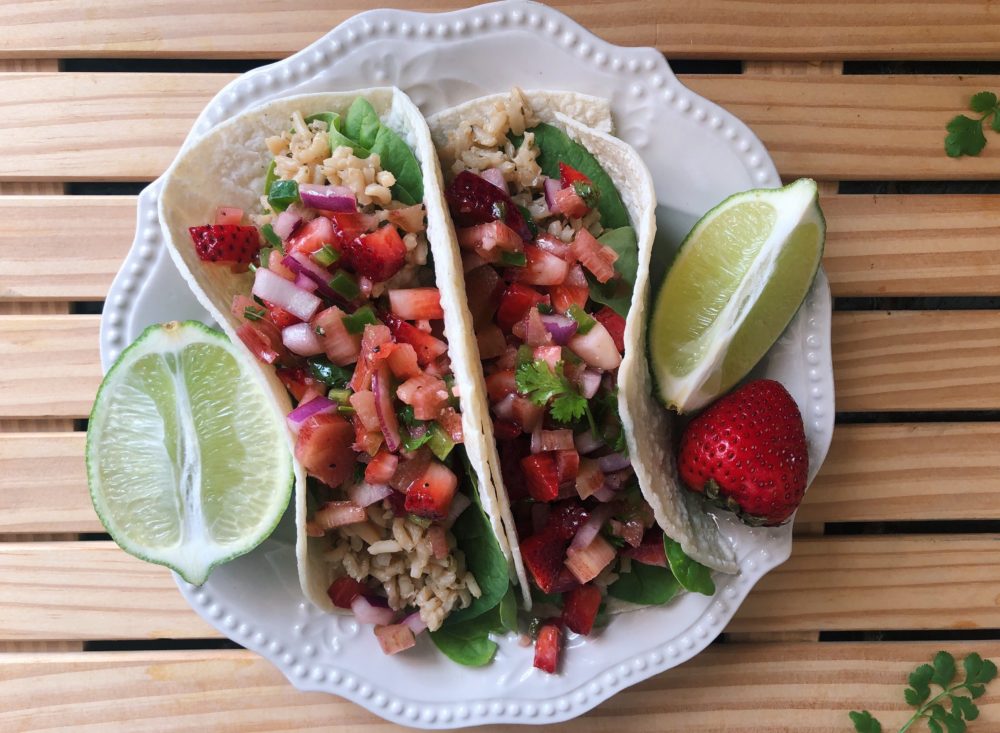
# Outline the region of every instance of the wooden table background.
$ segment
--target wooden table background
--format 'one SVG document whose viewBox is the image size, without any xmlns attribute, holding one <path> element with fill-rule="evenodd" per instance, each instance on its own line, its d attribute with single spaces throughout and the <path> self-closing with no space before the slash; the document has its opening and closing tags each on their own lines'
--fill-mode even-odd
<svg viewBox="0 0 1000 733">
<path fill-rule="evenodd" d="M 580 0 L 553 3 L 612 43 L 656 46 L 672 61 L 685 84 L 740 116 L 764 140 L 784 178 L 809 175 L 820 181 L 829 228 L 825 265 L 834 291 L 833 351 L 839 413 L 832 450 L 798 517 L 793 558 L 760 582 L 719 641 L 692 662 L 623 692 L 580 720 L 551 730 L 848 731 L 847 710 L 868 707 L 895 731 L 906 717 L 901 692 L 907 671 L 941 648 L 1000 657 L 1000 151 L 996 133 L 981 158 L 948 159 L 943 150 L 944 125 L 977 90 L 1000 91 L 1000 5 L 986 1 L 918 2 L 740 2 L 733 0 L 596 2 Z M 102 300 L 133 236 L 136 192 L 164 170 L 201 107 L 234 74 L 293 53 L 368 4 L 363 0 L 171 1 L 0 0 L 0 446 L 0 731 L 261 731 L 303 729 L 391 730 L 396 727 L 335 696 L 296 693 L 270 664 L 224 639 L 186 607 L 166 570 L 131 559 L 109 541 L 89 504 L 82 456 L 87 415 L 99 380 L 98 325 Z M 971 731 L 1000 731 L 1000 687 L 993 687 Z M 430 11 L 460 7 L 452 0 L 391 4 Z"/>
</svg>

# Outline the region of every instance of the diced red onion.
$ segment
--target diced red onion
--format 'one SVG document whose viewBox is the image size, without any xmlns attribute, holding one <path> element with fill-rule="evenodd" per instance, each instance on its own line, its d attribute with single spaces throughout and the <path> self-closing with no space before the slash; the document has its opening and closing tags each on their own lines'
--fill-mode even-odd
<svg viewBox="0 0 1000 733">
<path fill-rule="evenodd" d="M 493 405 L 493 411 L 496 417 L 505 420 L 512 420 L 514 417 L 514 403 L 517 398 L 516 394 L 512 393 L 507 395 L 502 399 Z"/>
<path fill-rule="evenodd" d="M 353 312 L 356 308 L 348 303 L 341 295 L 328 286 L 331 276 L 329 272 L 314 262 L 309 256 L 299 252 L 295 252 L 282 258 L 281 264 L 293 271 L 297 275 L 302 275 L 313 281 L 317 286 L 316 290 L 322 297 L 334 302 L 349 312 Z"/>
<path fill-rule="evenodd" d="M 390 486 L 382 484 L 370 484 L 363 481 L 349 487 L 347 492 L 350 500 L 359 506 L 366 507 L 383 499 L 392 494 L 393 490 Z"/>
<path fill-rule="evenodd" d="M 484 170 L 480 174 L 481 177 L 506 193 L 508 192 L 508 188 L 502 172 L 496 168 L 492 168 Z"/>
<path fill-rule="evenodd" d="M 603 487 L 609 488 L 613 491 L 619 491 L 624 484 L 630 479 L 633 474 L 631 468 L 620 470 L 605 475 Z"/>
<path fill-rule="evenodd" d="M 252 291 L 254 295 L 277 306 L 282 308 L 303 321 L 308 321 L 315 313 L 321 305 L 320 299 L 315 295 L 298 288 L 294 284 L 265 268 L 259 268 L 256 272 L 255 279 Z"/>
<path fill-rule="evenodd" d="M 560 450 L 572 450 L 574 447 L 574 440 L 572 431 L 568 429 L 550 430 L 537 429 L 532 433 L 531 446 L 531 452 L 535 453 Z"/>
<path fill-rule="evenodd" d="M 292 210 L 286 210 L 278 214 L 272 222 L 272 229 L 276 235 L 283 240 L 287 240 L 302 220 L 302 216 Z"/>
<path fill-rule="evenodd" d="M 391 608 L 376 606 L 365 597 L 359 595 L 351 604 L 351 609 L 359 623 L 385 626 L 393 623 L 395 613 Z"/>
<path fill-rule="evenodd" d="M 315 292 L 319 285 L 313 280 L 307 276 L 301 273 L 297 273 L 294 282 L 295 286 L 310 293 Z"/>
<path fill-rule="evenodd" d="M 560 180 L 549 178 L 544 179 L 544 191 L 546 203 L 550 211 L 554 211 L 554 197 L 555 193 L 561 190 L 562 186 Z"/>
<path fill-rule="evenodd" d="M 445 527 L 450 527 L 457 519 L 471 504 L 471 499 L 461 492 L 456 492 L 452 499 L 448 515 L 442 523 Z"/>
<path fill-rule="evenodd" d="M 396 452 L 399 448 L 401 440 L 399 429 L 398 419 L 393 409 L 392 392 L 390 382 L 390 370 L 384 362 L 372 373 L 372 387 L 376 400 L 376 408 L 387 449 L 391 452 Z"/>
<path fill-rule="evenodd" d="M 605 503 L 610 502 L 615 499 L 617 495 L 615 491 L 605 486 L 601 486 L 603 487 L 596 491 L 591 495 L 600 502 Z"/>
<path fill-rule="evenodd" d="M 612 453 L 597 459 L 600 467 L 603 472 L 608 473 L 619 471 L 623 469 L 631 467 L 631 462 L 628 456 L 617 453 Z"/>
<path fill-rule="evenodd" d="M 282 342 L 289 350 L 301 356 L 313 356 L 324 352 L 324 348 L 313 328 L 309 323 L 297 323 L 282 329 Z"/>
<path fill-rule="evenodd" d="M 552 336 L 553 342 L 558 345 L 566 345 L 571 337 L 576 333 L 578 326 L 577 322 L 567 316 L 553 313 L 539 316 L 546 329 Z"/>
<path fill-rule="evenodd" d="M 579 380 L 580 391 L 582 396 L 588 400 L 594 397 L 601 385 L 602 373 L 591 368 L 587 368 L 580 373 Z"/>
<path fill-rule="evenodd" d="M 286 416 L 286 421 L 293 432 L 297 433 L 302 423 L 309 418 L 315 415 L 328 413 L 336 411 L 338 407 L 336 403 L 323 396 L 318 396 L 310 400 L 299 405 Z"/>
<path fill-rule="evenodd" d="M 303 204 L 309 207 L 321 210 L 335 212 L 354 212 L 357 208 L 357 201 L 352 190 L 344 186 L 304 184 L 299 184 L 299 191 L 300 198 Z"/>
<path fill-rule="evenodd" d="M 586 522 L 579 528 L 570 545 L 571 548 L 580 549 L 587 547 L 594 539 L 598 534 L 603 525 L 611 515 L 613 507 L 609 505 L 606 505 L 595 508 L 591 513 Z"/>
<path fill-rule="evenodd" d="M 531 505 L 531 514 L 533 533 L 538 534 L 542 532 L 548 520 L 550 512 L 550 504 L 542 502 L 537 502 Z"/>
<path fill-rule="evenodd" d="M 421 618 L 419 612 L 414 612 L 402 619 L 401 624 L 405 625 L 410 628 L 414 635 L 418 635 L 427 629 L 427 625 Z"/>
<path fill-rule="evenodd" d="M 588 429 L 582 433 L 575 435 L 574 440 L 576 449 L 582 456 L 590 453 L 604 445 L 603 441 Z"/>
<path fill-rule="evenodd" d="M 621 364 L 622 356 L 618 351 L 610 334 L 601 323 L 597 321 L 587 334 L 575 334 L 568 344 L 569 348 L 590 366 L 605 370 L 615 369 Z"/>
</svg>

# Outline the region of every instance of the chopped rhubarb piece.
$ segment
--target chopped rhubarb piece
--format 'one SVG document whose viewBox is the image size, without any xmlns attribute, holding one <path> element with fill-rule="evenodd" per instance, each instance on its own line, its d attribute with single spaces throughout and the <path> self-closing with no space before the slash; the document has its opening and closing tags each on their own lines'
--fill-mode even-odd
<svg viewBox="0 0 1000 733">
<path fill-rule="evenodd" d="M 361 338 L 357 335 L 349 333 L 343 323 L 345 312 L 336 306 L 331 307 L 317 313 L 310 322 L 323 344 L 327 356 L 336 366 L 346 366 L 354 363 L 358 360 L 361 344 Z"/>
<path fill-rule="evenodd" d="M 568 548 L 565 564 L 581 584 L 588 583 L 600 574 L 614 559 L 616 553 L 614 547 L 598 534 L 585 548 Z"/>
<path fill-rule="evenodd" d="M 540 628 L 536 642 L 533 666 L 551 674 L 555 674 L 558 664 L 562 640 L 562 631 L 557 623 L 546 623 Z"/>
<path fill-rule="evenodd" d="M 348 576 L 342 576 L 333 581 L 327 591 L 327 593 L 335 607 L 346 609 L 350 609 L 352 603 L 358 596 L 363 595 L 367 590 L 366 586 L 360 582 Z"/>
<path fill-rule="evenodd" d="M 434 520 L 441 520 L 447 517 L 458 483 L 456 475 L 445 465 L 432 459 L 421 476 L 410 485 L 406 493 L 405 507 L 407 511 L 418 516 Z"/>
<path fill-rule="evenodd" d="M 300 252 L 304 254 L 313 254 L 322 248 L 324 244 L 330 244 L 334 249 L 339 250 L 333 227 L 329 219 L 322 217 L 317 217 L 301 226 L 288 240 L 286 249 L 287 253 Z"/>
<path fill-rule="evenodd" d="M 313 517 L 313 523 L 321 529 L 327 531 L 339 527 L 367 521 L 367 514 L 364 508 L 349 501 L 331 501 L 324 504 L 317 509 Z"/>
<path fill-rule="evenodd" d="M 392 225 L 388 225 L 349 241 L 344 246 L 345 259 L 355 272 L 369 278 L 375 282 L 381 282 L 387 280 L 400 271 L 405 263 L 406 247 L 396 228 Z"/>
<path fill-rule="evenodd" d="M 554 532 L 544 531 L 528 537 L 520 542 L 520 547 L 524 564 L 528 569 L 536 585 L 545 593 L 551 593 L 564 567 L 564 558 L 569 541 L 563 539 Z"/>
<path fill-rule="evenodd" d="M 355 411 L 355 415 L 360 420 L 366 431 L 375 431 L 380 429 L 374 394 L 371 390 L 363 390 L 351 394 L 348 401 Z"/>
<path fill-rule="evenodd" d="M 443 318 L 443 313 L 439 289 L 432 287 L 423 287 L 421 288 L 399 289 L 389 290 L 388 295 L 391 313 L 405 320 L 413 320 L 422 319 L 431 320 Z"/>
<path fill-rule="evenodd" d="M 596 586 L 587 584 L 578 587 L 564 595 L 563 621 L 569 629 L 579 634 L 588 635 L 591 631 L 602 600 L 601 592 Z"/>
<path fill-rule="evenodd" d="M 394 376 L 403 380 L 423 374 L 418 362 L 416 351 L 412 345 L 407 343 L 395 343 L 390 351 L 388 348 L 389 344 L 383 345 L 383 349 L 387 352 L 385 358 Z"/>
<path fill-rule="evenodd" d="M 268 364 L 273 364 L 284 351 L 283 345 L 278 348 L 256 324 L 249 322 L 244 322 L 237 330 L 237 335 L 254 356 L 261 361 Z"/>
<path fill-rule="evenodd" d="M 598 460 L 582 458 L 579 463 L 577 476 L 575 482 L 575 487 L 577 492 L 581 499 L 586 499 L 602 488 L 604 481 L 604 474 L 600 469 Z"/>
<path fill-rule="evenodd" d="M 553 287 L 550 291 L 553 308 L 560 313 L 565 313 L 574 305 L 582 309 L 586 306 L 589 296 L 589 285 L 581 265 L 575 263 L 569 270 L 566 278 L 562 284 Z"/>
<path fill-rule="evenodd" d="M 312 416 L 304 421 L 300 427 L 295 446 L 295 456 L 309 474 L 314 476 L 331 487 L 338 487 L 352 475 L 355 458 L 351 445 L 354 438 L 354 430 L 351 424 L 337 413 L 326 413 Z"/>
<path fill-rule="evenodd" d="M 391 372 L 385 363 L 379 363 L 372 373 L 372 390 L 375 396 L 375 406 L 380 428 L 384 438 L 387 450 L 395 452 L 400 448 L 401 438 L 399 427 L 399 420 L 394 408 Z"/>
<path fill-rule="evenodd" d="M 596 322 L 586 334 L 576 333 L 567 344 L 568 348 L 590 366 L 605 371 L 617 368 L 622 363 L 622 355 L 616 346 L 613 338 L 601 322 Z"/>
<path fill-rule="evenodd" d="M 432 554 L 436 559 L 441 560 L 446 559 L 450 552 L 445 529 L 441 524 L 432 524 L 428 529 L 427 534 L 427 538 L 430 545 Z"/>
<path fill-rule="evenodd" d="M 586 202 L 573 187 L 568 187 L 556 191 L 552 196 L 553 201 L 550 207 L 551 211 L 555 213 L 560 213 L 572 219 L 579 219 L 587 215 L 590 209 Z"/>
<path fill-rule="evenodd" d="M 496 403 L 508 395 L 517 393 L 515 373 L 513 369 L 510 369 L 496 372 L 486 377 L 486 386 L 488 398 L 491 403 Z"/>
<path fill-rule="evenodd" d="M 576 449 L 561 449 L 555 451 L 557 470 L 560 485 L 570 482 L 574 482 L 579 474 L 580 460 L 580 456 Z"/>
<path fill-rule="evenodd" d="M 388 327 L 397 342 L 410 344 L 415 350 L 419 364 L 425 367 L 447 352 L 447 344 L 431 335 L 422 331 L 415 326 L 389 313 L 385 319 Z"/>
<path fill-rule="evenodd" d="M 474 251 L 486 260 L 492 262 L 498 260 L 498 251 L 519 252 L 525 245 L 521 237 L 512 229 L 501 221 L 494 221 L 458 230 L 457 235 L 460 247 Z"/>
<path fill-rule="evenodd" d="M 624 341 L 625 319 L 609 307 L 605 306 L 598 311 L 594 316 L 605 328 L 611 336 L 618 351 L 623 354 L 625 349 Z"/>
<path fill-rule="evenodd" d="M 639 546 L 626 548 L 622 551 L 622 555 L 642 564 L 653 565 L 661 567 L 667 567 L 667 563 L 663 541 L 663 533 L 659 530 L 651 530 L 646 532 Z"/>
<path fill-rule="evenodd" d="M 512 402 L 512 411 L 514 420 L 519 423 L 525 432 L 533 432 L 541 422 L 544 416 L 544 406 L 536 404 L 527 398 L 518 396 Z"/>
<path fill-rule="evenodd" d="M 572 245 L 573 252 L 585 268 L 589 270 L 599 282 L 604 283 L 613 278 L 615 274 L 614 266 L 617 256 L 614 251 L 598 242 L 586 229 L 581 229 L 577 232 Z"/>
<path fill-rule="evenodd" d="M 507 345 L 506 338 L 501 330 L 497 325 L 489 324 L 479 330 L 476 334 L 476 339 L 481 361 L 493 359 L 503 355 L 506 351 Z"/>
<path fill-rule="evenodd" d="M 201 260 L 211 262 L 223 262 L 247 265 L 252 262 L 260 248 L 260 236 L 256 227 L 222 224 L 189 227 L 189 233 L 194 243 L 197 255 Z"/>
<path fill-rule="evenodd" d="M 506 288 L 501 296 L 499 305 L 496 315 L 496 323 L 505 332 L 509 333 L 515 324 L 522 320 L 532 307 L 540 303 L 548 303 L 549 298 L 531 287 L 518 283 L 512 283 Z"/>
<path fill-rule="evenodd" d="M 349 387 L 355 391 L 362 391 L 370 388 L 372 372 L 378 364 L 382 346 L 392 342 L 392 334 L 387 326 L 367 324 L 364 329 L 360 342 L 357 364 Z"/>
<path fill-rule="evenodd" d="M 388 484 L 394 475 L 398 466 L 399 460 L 398 456 L 383 450 L 377 453 L 368 464 L 365 471 L 365 481 L 371 484 Z"/>
<path fill-rule="evenodd" d="M 382 626 L 376 624 L 374 632 L 384 653 L 388 655 L 392 655 L 410 648 L 416 644 L 414 633 L 408 625 L 402 623 Z"/>
<path fill-rule="evenodd" d="M 548 286 L 559 285 L 566 279 L 571 265 L 555 254 L 551 253 L 532 245 L 527 245 L 523 248 L 526 259 L 526 266 L 514 269 L 514 277 L 517 281 L 533 285 Z"/>
<path fill-rule="evenodd" d="M 540 453 L 525 457 L 521 462 L 521 466 L 524 473 L 529 493 L 536 501 L 549 502 L 557 498 L 559 491 L 559 479 L 555 456 L 551 453 Z"/>
<path fill-rule="evenodd" d="M 423 374 L 405 381 L 397 388 L 396 395 L 404 403 L 410 405 L 414 408 L 414 417 L 419 420 L 435 420 L 448 405 L 449 395 L 445 382 L 439 378 Z"/>
</svg>

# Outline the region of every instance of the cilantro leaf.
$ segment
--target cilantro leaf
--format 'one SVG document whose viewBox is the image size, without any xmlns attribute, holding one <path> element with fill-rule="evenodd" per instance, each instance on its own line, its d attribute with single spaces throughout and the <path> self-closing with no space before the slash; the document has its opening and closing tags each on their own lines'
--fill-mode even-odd
<svg viewBox="0 0 1000 733">
<path fill-rule="evenodd" d="M 981 152 L 987 143 L 983 130 L 984 123 L 992 117 L 990 124 L 992 130 L 1000 133 L 1000 106 L 996 93 L 984 91 L 973 95 L 970 100 L 969 109 L 982 115 L 977 119 L 962 115 L 955 116 L 946 126 L 948 133 L 945 139 L 945 151 L 951 157 L 959 157 L 963 155 L 975 156 Z"/>
<path fill-rule="evenodd" d="M 857 733 L 882 733 L 882 727 L 879 721 L 873 717 L 869 711 L 865 710 L 861 711 L 851 711 L 849 715 L 853 723 Z"/>
<path fill-rule="evenodd" d="M 526 396 L 537 405 L 545 405 L 552 399 L 551 416 L 557 421 L 567 423 L 580 419 L 587 411 L 587 401 L 564 375 L 562 362 L 558 362 L 554 371 L 547 362 L 540 360 L 523 363 L 517 367 L 515 378 L 518 391 Z"/>
<path fill-rule="evenodd" d="M 982 113 L 991 111 L 997 106 L 998 102 L 997 95 L 991 92 L 984 91 L 973 95 L 970 101 L 969 107 L 971 111 Z"/>
<path fill-rule="evenodd" d="M 944 651 L 940 651 L 935 656 L 933 662 L 933 667 L 934 673 L 931 679 L 933 683 L 943 688 L 950 684 L 954 677 L 956 672 L 954 656 Z"/>
</svg>

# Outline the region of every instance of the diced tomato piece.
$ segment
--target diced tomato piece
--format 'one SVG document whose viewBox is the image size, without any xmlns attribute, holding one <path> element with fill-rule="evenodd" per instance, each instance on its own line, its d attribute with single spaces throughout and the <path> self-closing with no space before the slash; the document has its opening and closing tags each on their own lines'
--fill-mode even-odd
<svg viewBox="0 0 1000 733">
<path fill-rule="evenodd" d="M 268 314 L 268 318 L 280 331 L 290 326 L 300 322 L 300 319 L 287 311 L 276 305 L 266 302 Z"/>
<path fill-rule="evenodd" d="M 522 283 L 511 283 L 502 293 L 499 306 L 496 315 L 496 324 L 506 333 L 510 333 L 513 327 L 517 322 L 521 321 L 532 307 L 541 303 L 549 303 L 549 297 Z"/>
<path fill-rule="evenodd" d="M 447 344 L 431 335 L 422 331 L 411 324 L 389 313 L 385 319 L 387 325 L 396 341 L 402 343 L 409 343 L 415 350 L 419 364 L 425 367 L 439 357 L 447 352 Z"/>
<path fill-rule="evenodd" d="M 544 531 L 521 540 L 520 547 L 523 561 L 536 585 L 545 593 L 550 593 L 555 585 L 564 566 L 564 558 L 568 542 L 552 532 Z"/>
<path fill-rule="evenodd" d="M 663 541 L 663 533 L 659 530 L 650 530 L 643 535 L 642 543 L 637 547 L 629 547 L 622 550 L 622 555 L 642 564 L 653 565 L 661 567 L 667 567 L 667 563 Z"/>
<path fill-rule="evenodd" d="M 562 362 L 562 347 L 555 345 L 536 346 L 533 353 L 534 360 L 540 360 L 546 362 L 551 368 L 554 371 L 561 360 Z"/>
<path fill-rule="evenodd" d="M 313 416 L 302 422 L 295 445 L 295 455 L 306 471 L 328 485 L 335 488 L 351 477 L 355 460 L 354 452 L 351 446 L 354 438 L 354 429 L 348 421 L 337 413 L 327 413 Z"/>
<path fill-rule="evenodd" d="M 479 266 L 466 274 L 466 293 L 469 309 L 473 319 L 473 325 L 477 331 L 491 323 L 500 303 L 501 296 L 504 290 L 504 284 L 495 269 L 490 266 Z"/>
<path fill-rule="evenodd" d="M 446 407 L 437 418 L 438 424 L 442 427 L 454 443 L 462 443 L 464 439 L 462 421 L 461 415 L 452 407 Z"/>
<path fill-rule="evenodd" d="M 404 403 L 410 405 L 414 408 L 414 417 L 419 420 L 435 420 L 448 405 L 449 395 L 445 382 L 439 378 L 423 374 L 406 381 L 397 388 L 396 395 Z"/>
<path fill-rule="evenodd" d="M 593 315 L 605 328 L 611 336 L 619 352 L 623 354 L 625 349 L 624 340 L 624 334 L 626 322 L 624 318 L 609 307 L 606 306 Z"/>
<path fill-rule="evenodd" d="M 415 636 L 411 628 L 404 623 L 381 626 L 375 625 L 374 631 L 383 652 L 388 655 L 392 655 L 410 648 L 416 644 Z"/>
<path fill-rule="evenodd" d="M 367 589 L 365 585 L 349 576 L 342 576 L 333 581 L 327 592 L 334 606 L 344 609 L 351 609 L 351 603 L 359 596 L 363 595 Z"/>
<path fill-rule="evenodd" d="M 447 517 L 457 486 L 458 481 L 456 475 L 445 465 L 437 461 L 431 461 L 428 465 L 422 476 L 411 484 L 406 493 L 405 509 L 410 513 L 433 520 L 440 520 Z"/>
<path fill-rule="evenodd" d="M 579 182 L 593 186 L 590 178 L 571 166 L 561 161 L 559 162 L 560 180 L 561 186 L 564 188 L 571 187 L 574 183 Z"/>
<path fill-rule="evenodd" d="M 616 553 L 614 547 L 598 533 L 587 547 L 581 548 L 570 547 L 567 552 L 566 565 L 581 584 L 586 584 L 598 576 L 614 559 Z"/>
<path fill-rule="evenodd" d="M 359 354 L 350 385 L 351 390 L 358 391 L 369 389 L 371 382 L 371 374 L 376 365 L 382 346 L 391 343 L 392 335 L 390 331 L 385 325 L 365 325 L 359 348 Z"/>
<path fill-rule="evenodd" d="M 382 348 L 387 353 L 385 357 L 390 369 L 395 377 L 405 380 L 422 374 L 418 361 L 416 351 L 413 346 L 407 343 L 391 343 L 393 349 L 389 350 L 390 344 L 384 344 Z"/>
<path fill-rule="evenodd" d="M 578 219 L 586 216 L 590 209 L 584 199 L 575 191 L 573 187 L 568 187 L 556 191 L 552 196 L 552 203 L 549 209 L 555 213 L 560 213 L 572 219 Z"/>
<path fill-rule="evenodd" d="M 594 585 L 586 584 L 578 587 L 564 595 L 563 621 L 569 629 L 579 634 L 588 635 L 593 628 L 593 624 L 601 604 L 602 598 L 600 590 Z"/>
<path fill-rule="evenodd" d="M 244 322 L 237 330 L 237 335 L 256 358 L 265 363 L 272 364 L 279 358 L 281 351 L 274 348 L 274 346 L 266 336 L 251 322 Z"/>
<path fill-rule="evenodd" d="M 316 331 L 320 338 L 327 356 L 336 366 L 347 366 L 358 361 L 361 347 L 361 339 L 358 335 L 349 333 L 343 323 L 345 312 L 336 306 L 332 306 L 314 315 L 310 323 Z"/>
<path fill-rule="evenodd" d="M 540 628 L 536 642 L 533 666 L 552 675 L 556 672 L 560 655 L 562 640 L 562 633 L 558 623 L 546 623 Z"/>
<path fill-rule="evenodd" d="M 371 484 L 388 484 L 392 478 L 398 466 L 399 460 L 398 456 L 391 453 L 385 450 L 380 450 L 372 459 L 368 464 L 365 471 L 365 481 Z"/>
<path fill-rule="evenodd" d="M 243 209 L 234 207 L 220 207 L 216 209 L 215 225 L 240 225 L 244 214 Z"/>
<path fill-rule="evenodd" d="M 533 285 L 552 286 L 561 284 L 567 277 L 570 266 L 568 262 L 555 254 L 548 252 L 533 245 L 525 245 L 524 252 L 526 259 L 526 264 L 522 267 L 513 268 L 513 276 L 516 281 Z"/>
<path fill-rule="evenodd" d="M 579 473 L 580 459 L 579 453 L 574 449 L 568 449 L 555 451 L 557 470 L 560 485 L 564 484 L 569 481 L 575 481 Z"/>
<path fill-rule="evenodd" d="M 520 252 L 524 246 L 524 241 L 516 232 L 501 221 L 497 220 L 470 227 L 458 229 L 456 233 L 460 247 L 474 251 L 488 261 L 495 261 L 498 255 L 494 250 L 513 252 Z"/>
<path fill-rule="evenodd" d="M 588 269 L 600 283 L 605 283 L 615 276 L 614 263 L 617 259 L 617 255 L 613 250 L 597 241 L 590 232 L 585 229 L 580 229 L 576 234 L 572 245 L 573 251 L 584 267 Z"/>
<path fill-rule="evenodd" d="M 557 498 L 559 491 L 559 479 L 555 455 L 549 452 L 530 455 L 521 460 L 521 466 L 524 473 L 529 493 L 536 501 L 551 502 Z"/>
<path fill-rule="evenodd" d="M 545 527 L 545 531 L 553 534 L 562 540 L 569 542 L 576 534 L 579 529 L 587 520 L 589 515 L 585 507 L 578 500 L 570 499 L 557 502 L 551 505 Z"/>
<path fill-rule="evenodd" d="M 517 387 L 514 369 L 499 371 L 487 376 L 485 380 L 488 398 L 491 404 L 498 402 L 508 395 L 517 393 Z"/>
<path fill-rule="evenodd" d="M 189 233 L 193 240 L 198 257 L 203 261 L 236 263 L 242 265 L 250 265 L 260 248 L 260 235 L 255 226 L 225 225 L 209 225 L 189 227 Z"/>
<path fill-rule="evenodd" d="M 339 249 L 331 220 L 321 216 L 314 219 L 300 226 L 288 240 L 286 250 L 290 254 L 297 251 L 305 254 L 311 254 L 321 249 L 324 244 L 329 244 L 335 249 Z"/>
<path fill-rule="evenodd" d="M 388 295 L 391 313 L 405 320 L 427 319 L 428 320 L 444 318 L 439 289 L 434 287 L 423 287 L 421 288 L 397 289 L 389 290 Z"/>
<path fill-rule="evenodd" d="M 395 226 L 388 225 L 349 241 L 344 246 L 344 254 L 347 262 L 355 272 L 369 278 L 376 283 L 387 280 L 400 271 L 405 263 L 406 247 Z"/>
<path fill-rule="evenodd" d="M 425 229 L 425 213 L 423 204 L 417 204 L 406 207 L 387 211 L 387 217 L 389 222 L 408 233 L 419 233 Z"/>
</svg>

